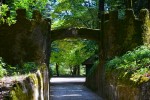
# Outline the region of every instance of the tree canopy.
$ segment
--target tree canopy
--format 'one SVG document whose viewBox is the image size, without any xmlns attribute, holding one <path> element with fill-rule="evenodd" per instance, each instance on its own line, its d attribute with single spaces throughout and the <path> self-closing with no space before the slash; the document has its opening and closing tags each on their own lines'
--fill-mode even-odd
<svg viewBox="0 0 150 100">
<path fill-rule="evenodd" d="M 94 54 L 95 54 L 96 50 L 98 49 L 96 43 L 94 42 L 89 41 L 85 40 L 77 39 L 66 39 L 62 40 L 59 40 L 52 43 L 52 47 L 51 62 L 53 64 L 58 63 L 56 64 L 62 65 L 65 67 L 63 68 L 68 68 L 72 67 L 73 68 L 74 66 L 81 65 L 81 63 Z"/>
<path fill-rule="evenodd" d="M 52 8 L 53 8 L 51 12 L 52 22 L 52 28 L 69 27 L 84 27 L 93 28 L 97 28 L 98 20 L 97 14 L 98 8 L 97 10 L 98 6 L 98 1 L 96 0 L 57 0 L 53 0 L 55 1 L 51 3 Z"/>
<path fill-rule="evenodd" d="M 99 28 L 98 17 L 99 7 L 104 1 L 104 7 L 106 12 L 112 10 L 122 10 L 126 8 L 132 8 L 134 9 L 136 14 L 138 14 L 139 10 L 143 8 L 147 8 L 150 9 L 150 0 L 2 0 L 0 4 L 0 8 L 1 22 L 4 22 L 3 16 L 5 16 L 7 15 L 3 13 L 5 12 L 9 10 L 10 10 L 12 15 L 15 15 L 14 12 L 17 9 L 21 8 L 26 9 L 28 13 L 27 14 L 29 18 L 31 18 L 33 10 L 37 10 L 41 12 L 44 17 L 46 17 L 51 18 L 52 22 L 52 27 L 53 29 L 65 27 L 82 27 L 95 28 Z M 16 18 L 12 18 L 10 19 L 14 19 Z"/>
</svg>

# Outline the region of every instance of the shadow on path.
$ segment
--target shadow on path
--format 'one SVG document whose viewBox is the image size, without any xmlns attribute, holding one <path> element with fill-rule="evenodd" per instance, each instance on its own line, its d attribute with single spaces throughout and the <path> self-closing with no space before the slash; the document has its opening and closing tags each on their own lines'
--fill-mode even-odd
<svg viewBox="0 0 150 100">
<path fill-rule="evenodd" d="M 55 77 L 57 78 L 51 78 L 51 85 L 50 89 L 51 87 L 50 94 L 50 100 L 102 100 L 101 98 L 94 93 L 92 92 L 83 85 L 85 81 L 85 78 L 74 78 L 70 77 L 64 78 L 63 77 L 59 78 Z"/>
</svg>

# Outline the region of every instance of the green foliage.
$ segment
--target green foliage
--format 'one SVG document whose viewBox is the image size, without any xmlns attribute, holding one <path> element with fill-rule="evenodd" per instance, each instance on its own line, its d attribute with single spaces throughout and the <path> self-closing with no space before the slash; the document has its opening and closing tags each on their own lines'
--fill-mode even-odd
<svg viewBox="0 0 150 100">
<path fill-rule="evenodd" d="M 0 6 L 0 13 L 1 17 L 4 16 L 6 16 L 6 12 L 8 11 L 8 5 L 7 5 L 4 4 Z"/>
<path fill-rule="evenodd" d="M 2 59 L 0 59 L 0 77 L 5 75 L 10 76 L 14 75 L 27 74 L 31 72 L 33 72 L 37 70 L 38 69 L 38 65 L 36 63 L 32 62 L 28 62 L 24 63 L 21 67 L 19 65 L 13 66 L 7 64 L 2 61 Z"/>
<path fill-rule="evenodd" d="M 1 57 L 0 58 L 0 77 L 3 77 L 6 73 L 7 75 L 7 72 L 4 68 L 6 65 L 3 61 Z"/>
<path fill-rule="evenodd" d="M 32 62 L 26 62 L 28 63 L 24 63 L 22 67 L 23 67 L 23 70 L 21 70 L 23 74 L 24 73 L 29 73 L 37 70 L 38 66 L 36 63 Z"/>
<path fill-rule="evenodd" d="M 41 12 L 42 13 L 45 9 L 47 2 L 47 0 L 38 0 L 34 1 L 30 0 L 14 0 L 14 4 L 13 2 L 14 6 L 13 4 L 15 10 L 18 9 L 22 8 L 20 9 L 26 9 L 27 13 L 27 15 L 30 19 L 32 16 L 32 12 L 33 10 L 37 10 Z"/>
<path fill-rule="evenodd" d="M 5 22 L 4 16 L 5 18 L 6 15 L 7 10 L 8 12 L 8 5 L 3 4 L 3 5 L 0 6 L 0 24 Z"/>
<path fill-rule="evenodd" d="M 110 11 L 111 10 L 117 10 L 123 8 L 121 9 L 125 8 L 125 5 L 123 0 L 106 0 L 107 5 Z"/>
<path fill-rule="evenodd" d="M 71 27 L 80 27 L 97 28 L 98 26 L 98 19 L 97 15 L 98 9 L 98 1 L 96 0 L 89 0 L 91 1 L 87 0 L 86 1 L 84 0 L 59 0 L 56 2 L 52 2 L 51 5 L 53 9 L 52 11 L 51 9 L 52 24 L 52 28 L 54 29 L 58 28 Z"/>
<path fill-rule="evenodd" d="M 116 57 L 113 59 L 107 62 L 106 66 L 106 70 L 109 74 L 109 72 L 115 72 L 113 73 L 117 74 L 118 78 L 124 80 L 125 78 L 132 81 L 137 82 L 140 80 L 141 80 L 142 77 L 146 77 L 148 82 L 150 75 L 149 77 L 150 71 L 150 46 L 146 46 L 144 45 L 139 47 L 138 47 L 132 51 L 127 52 L 126 54 L 120 57 Z"/>
<path fill-rule="evenodd" d="M 10 27 L 10 25 L 15 23 L 16 22 L 14 13 L 13 12 L 14 11 L 10 11 L 12 12 L 11 17 L 10 15 L 8 18 L 7 13 L 9 10 L 9 9 L 8 5 L 4 4 L 3 3 L 0 7 L 0 24 L 5 23 L 7 23 Z"/>
<path fill-rule="evenodd" d="M 96 49 L 98 49 L 96 43 L 95 44 L 90 42 L 86 40 L 76 39 L 63 39 L 65 40 L 61 40 L 53 42 L 52 45 L 51 61 L 52 62 L 50 63 L 55 65 L 55 63 L 60 64 L 58 65 L 63 66 L 64 69 L 68 69 L 69 71 L 75 67 L 73 66 L 81 65 L 83 61 L 84 62 L 87 59 L 92 55 L 95 54 Z"/>
<path fill-rule="evenodd" d="M 95 51 L 94 49 L 90 51 L 90 50 L 88 49 L 93 48 L 95 47 L 96 50 L 96 45 L 94 44 L 93 43 L 93 47 L 87 48 L 87 45 L 85 41 L 84 40 L 76 39 L 64 39 L 66 40 L 61 40 L 57 41 L 52 44 L 53 47 L 51 48 L 55 49 L 52 53 L 51 62 L 54 62 L 61 63 L 65 61 L 65 65 L 68 66 L 73 65 L 71 66 L 79 65 L 85 60 L 96 52 Z"/>
<path fill-rule="evenodd" d="M 6 4 L 2 4 L 0 7 L 0 24 L 2 23 L 6 23 L 4 22 L 8 23 L 8 25 L 14 24 L 16 22 L 15 18 L 16 16 L 16 12 L 14 12 L 18 9 L 26 9 L 27 14 L 27 18 L 31 19 L 32 18 L 32 14 L 33 10 L 37 10 L 43 14 L 43 16 L 46 12 L 46 6 L 48 2 L 48 0 L 33 0 L 35 1 L 29 0 L 8 0 L 10 1 L 6 1 Z M 6 16 L 6 12 L 9 11 L 10 11 L 10 16 Z M 45 17 L 47 17 L 46 15 Z"/>
<path fill-rule="evenodd" d="M 16 21 L 13 16 L 11 16 L 6 19 L 6 23 L 10 26 L 11 24 L 15 24 L 16 22 Z"/>
</svg>

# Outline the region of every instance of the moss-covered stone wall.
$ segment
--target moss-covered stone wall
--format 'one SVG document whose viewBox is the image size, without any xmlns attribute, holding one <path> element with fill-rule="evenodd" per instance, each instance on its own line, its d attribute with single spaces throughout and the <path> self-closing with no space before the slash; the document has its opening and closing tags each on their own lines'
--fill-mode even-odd
<svg viewBox="0 0 150 100">
<path fill-rule="evenodd" d="M 31 19 L 27 19 L 26 16 L 26 10 L 22 9 L 20 9 L 16 11 L 17 14 L 16 19 L 16 23 L 9 26 L 7 23 L 0 24 L 0 57 L 2 57 L 6 63 L 10 64 L 11 65 L 15 65 L 19 64 L 21 65 L 25 62 L 34 62 L 39 64 L 40 65 L 46 63 L 46 68 L 45 65 L 38 70 L 37 73 L 29 75 L 25 80 L 14 85 L 11 91 L 12 96 L 11 97 L 12 100 L 49 100 L 49 62 L 50 52 L 49 48 L 50 42 L 50 24 L 51 24 L 49 19 L 43 19 L 39 12 L 34 10 L 33 14 L 33 18 Z M 9 17 L 9 12 L 8 15 Z"/>
<path fill-rule="evenodd" d="M 142 84 L 142 88 L 137 87 L 131 88 L 131 85 L 121 84 L 112 84 L 117 81 L 116 80 L 108 79 L 106 75 L 105 77 L 105 65 L 107 61 L 115 57 L 116 56 L 120 56 L 124 54 L 126 52 L 133 49 L 138 46 L 144 44 L 149 44 L 150 38 L 149 33 L 150 35 L 150 30 L 149 32 L 150 27 L 150 23 L 149 14 L 148 10 L 144 9 L 142 9 L 140 13 L 139 18 L 135 17 L 134 13 L 132 9 L 127 9 L 125 12 L 125 18 L 123 19 L 119 19 L 118 16 L 118 11 L 113 11 L 109 13 L 109 20 L 106 20 L 104 24 L 104 33 L 101 32 L 100 34 L 104 34 L 102 38 L 101 39 L 103 40 L 99 40 L 100 44 L 100 51 L 99 60 L 100 63 L 98 67 L 94 72 L 94 74 L 88 77 L 86 82 L 87 86 L 91 87 L 92 88 L 99 94 L 103 97 L 109 97 L 106 99 L 110 100 L 128 100 L 126 99 L 124 98 L 129 96 L 129 100 L 144 100 L 144 98 L 140 99 L 142 97 L 136 95 L 141 95 L 142 93 L 146 93 L 143 91 L 147 91 L 147 95 L 150 91 L 147 89 L 146 90 L 147 85 Z M 101 45 L 101 43 L 102 41 L 104 45 Z M 148 84 L 150 83 L 146 83 L 144 84 Z M 131 96 L 129 95 L 130 92 Z M 145 90 L 142 89 L 144 88 Z M 145 95 L 146 97 L 146 94 L 144 94 Z M 106 80 L 107 78 L 107 82 Z"/>
<path fill-rule="evenodd" d="M 106 49 L 106 60 L 112 59 L 113 57 L 122 55 L 123 54 L 128 51 L 133 49 L 140 45 L 145 44 L 149 44 L 150 42 L 149 43 L 150 35 L 149 37 L 150 31 L 149 32 L 150 24 L 149 14 L 148 10 L 144 9 L 143 8 L 140 12 L 139 18 L 135 18 L 133 10 L 129 9 L 125 11 L 125 19 L 119 21 L 117 17 L 118 15 L 116 11 L 110 13 L 110 19 L 109 21 L 105 23 L 105 38 L 108 39 L 104 42 L 107 44 L 105 51 Z M 114 77 L 117 75 L 114 74 L 110 76 L 113 77 L 111 78 L 107 76 L 104 78 L 106 79 L 105 84 L 104 86 L 107 91 L 105 91 L 106 96 L 104 97 L 107 97 L 107 100 L 145 100 L 150 99 L 149 96 L 150 91 L 148 87 L 150 86 L 150 82 L 143 83 L 142 85 L 134 86 L 128 82 L 131 80 L 127 80 L 127 82 L 123 83 L 119 82 L 118 80 L 113 78 Z"/>
<path fill-rule="evenodd" d="M 47 46 L 47 40 L 49 39 L 50 25 L 50 21 L 47 20 L 42 18 L 41 17 L 40 13 L 36 11 L 33 12 L 33 19 L 30 19 L 30 20 L 26 18 L 26 11 L 23 9 L 21 9 L 16 11 L 17 15 L 16 20 L 17 21 L 16 23 L 9 26 L 7 23 L 1 24 L 0 25 L 0 57 L 2 57 L 6 63 L 13 65 L 20 64 L 21 64 L 24 62 L 33 62 L 42 63 L 46 61 L 46 53 L 47 53 L 46 49 L 48 49 Z"/>
<path fill-rule="evenodd" d="M 143 44 L 142 34 L 142 30 L 143 30 L 141 26 L 142 26 L 142 21 L 141 23 L 140 19 L 135 18 L 133 10 L 129 9 L 125 11 L 125 18 L 123 19 L 118 19 L 118 13 L 117 11 L 113 11 L 109 13 L 110 18 L 109 21 L 105 22 L 105 31 L 104 35 L 105 41 L 104 39 L 106 54 L 106 59 L 110 59 L 114 57 L 114 56 L 121 55 L 130 50 L 131 50 L 136 47 L 142 44 Z"/>
<path fill-rule="evenodd" d="M 105 96 L 106 100 L 149 100 L 150 98 L 150 81 L 145 81 L 149 79 L 149 78 L 142 79 L 141 77 L 141 81 L 144 81 L 142 82 L 136 82 L 136 83 L 132 81 L 129 79 L 124 79 L 127 81 L 124 81 L 120 80 L 118 76 L 117 77 L 115 73 L 118 73 L 119 76 L 119 72 L 116 71 L 108 74 L 107 72 L 106 80 L 105 89 L 107 89 L 106 93 L 105 91 Z M 137 84 L 140 83 L 142 84 Z"/>
<path fill-rule="evenodd" d="M 20 81 L 16 81 L 16 83 L 11 87 L 9 96 L 7 96 L 7 100 L 49 100 L 49 93 L 48 95 L 49 87 L 48 70 L 46 66 L 47 65 L 43 65 L 41 66 L 40 66 L 36 73 L 30 74 L 24 79 Z"/>
</svg>

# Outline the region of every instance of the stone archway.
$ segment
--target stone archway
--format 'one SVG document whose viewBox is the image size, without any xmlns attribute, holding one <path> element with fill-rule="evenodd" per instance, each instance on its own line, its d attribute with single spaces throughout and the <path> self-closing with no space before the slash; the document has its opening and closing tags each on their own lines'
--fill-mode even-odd
<svg viewBox="0 0 150 100">
<path fill-rule="evenodd" d="M 100 31 L 99 29 L 95 29 L 83 28 L 65 28 L 63 29 L 52 30 L 51 33 L 51 40 L 53 41 L 62 39 L 67 38 L 81 38 L 90 40 L 99 41 L 99 37 Z"/>
<path fill-rule="evenodd" d="M 82 28 L 64 28 L 62 29 L 52 30 L 50 36 L 50 40 L 51 38 L 50 46 L 52 43 L 53 42 L 58 40 L 62 40 L 68 38 L 72 38 L 75 39 L 73 38 L 77 39 L 75 38 L 85 39 L 93 41 L 97 41 L 95 42 L 99 43 L 99 40 L 100 30 L 98 29 Z M 87 71 L 87 66 L 86 69 Z"/>
</svg>

